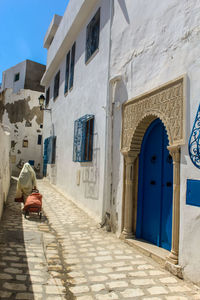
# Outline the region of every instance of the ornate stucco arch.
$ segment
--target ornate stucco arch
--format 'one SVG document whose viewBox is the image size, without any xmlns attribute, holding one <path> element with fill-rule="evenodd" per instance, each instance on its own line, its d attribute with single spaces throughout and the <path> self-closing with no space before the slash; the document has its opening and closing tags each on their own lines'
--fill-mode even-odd
<svg viewBox="0 0 200 300">
<path fill-rule="evenodd" d="M 156 119 L 159 118 L 163 123 L 166 129 L 169 141 L 169 144 L 172 144 L 170 143 L 171 139 L 170 128 L 166 128 L 168 127 L 165 125 L 167 123 L 164 116 L 158 112 L 159 113 L 154 112 L 154 115 L 151 111 L 147 111 L 149 112 L 146 112 L 139 123 L 139 124 L 136 125 L 135 130 L 132 137 L 131 142 L 129 147 L 130 151 L 133 151 L 139 154 L 140 152 L 142 141 L 145 133 L 150 124 Z"/>
<path fill-rule="evenodd" d="M 156 119 L 159 118 L 163 123 L 166 129 L 169 141 L 169 145 L 168 148 L 173 159 L 173 212 L 172 235 L 172 247 L 169 259 L 172 263 L 177 264 L 178 260 L 179 232 L 180 195 L 180 146 L 185 143 L 185 77 L 182 76 L 149 92 L 130 100 L 123 104 L 122 125 L 121 151 L 124 156 L 124 190 L 123 217 L 122 221 L 123 225 L 123 237 L 128 238 L 134 236 L 135 232 L 137 201 L 138 167 L 137 166 L 138 156 L 140 152 L 142 141 L 145 133 L 150 124 Z"/>
</svg>

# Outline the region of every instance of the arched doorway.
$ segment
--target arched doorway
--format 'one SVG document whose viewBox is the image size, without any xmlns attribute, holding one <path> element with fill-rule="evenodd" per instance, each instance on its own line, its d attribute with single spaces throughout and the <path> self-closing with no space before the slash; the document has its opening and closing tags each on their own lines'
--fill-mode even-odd
<svg viewBox="0 0 200 300">
<path fill-rule="evenodd" d="M 122 128 L 121 149 L 124 159 L 123 188 L 122 209 L 122 233 L 121 237 L 128 239 L 136 236 L 136 221 L 138 198 L 138 156 L 140 154 L 143 138 L 151 123 L 158 118 L 162 121 L 165 126 L 169 140 L 169 146 L 167 147 L 172 157 L 173 163 L 173 190 L 172 223 L 172 230 L 171 251 L 166 261 L 174 265 L 178 264 L 179 243 L 180 207 L 180 155 L 181 145 L 185 144 L 185 127 L 186 89 L 186 77 L 182 76 L 144 94 L 129 100 L 123 104 L 122 119 Z"/>
<path fill-rule="evenodd" d="M 138 196 L 137 217 L 136 237 L 142 238 L 160 247 L 171 250 L 172 224 L 172 209 L 173 187 L 173 167 L 172 158 L 167 148 L 169 143 L 165 127 L 164 126 L 159 118 L 152 122 L 146 131 L 142 142 L 139 160 Z"/>
</svg>

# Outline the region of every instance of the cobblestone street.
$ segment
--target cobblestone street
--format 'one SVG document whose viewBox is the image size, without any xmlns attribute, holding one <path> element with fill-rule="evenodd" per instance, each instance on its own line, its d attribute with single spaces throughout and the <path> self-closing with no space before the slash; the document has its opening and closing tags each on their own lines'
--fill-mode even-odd
<svg viewBox="0 0 200 300">
<path fill-rule="evenodd" d="M 72 299 L 84 300 L 135 299 L 155 300 L 164 299 L 169 300 L 200 299 L 200 292 L 199 288 L 190 283 L 176 278 L 151 259 L 145 256 L 120 240 L 114 235 L 103 230 L 87 215 L 53 188 L 47 181 L 38 181 L 40 191 L 43 195 L 43 206 L 44 214 L 41 221 L 36 214 L 25 219 L 21 212 L 22 204 L 13 202 L 17 183 L 12 179 L 8 200 L 0 226 L 0 299 Z"/>
</svg>

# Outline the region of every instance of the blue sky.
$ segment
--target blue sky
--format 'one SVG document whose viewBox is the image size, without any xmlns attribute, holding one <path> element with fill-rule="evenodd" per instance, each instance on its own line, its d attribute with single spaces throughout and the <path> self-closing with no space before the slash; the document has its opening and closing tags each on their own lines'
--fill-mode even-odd
<svg viewBox="0 0 200 300">
<path fill-rule="evenodd" d="M 22 61 L 29 59 L 41 63 L 46 64 L 46 58 L 47 50 L 43 48 L 43 40 L 49 25 L 52 19 L 54 14 L 63 15 L 68 4 L 69 0 L 0 0 L 0 83 L 2 76 L 2 72 Z"/>
</svg>

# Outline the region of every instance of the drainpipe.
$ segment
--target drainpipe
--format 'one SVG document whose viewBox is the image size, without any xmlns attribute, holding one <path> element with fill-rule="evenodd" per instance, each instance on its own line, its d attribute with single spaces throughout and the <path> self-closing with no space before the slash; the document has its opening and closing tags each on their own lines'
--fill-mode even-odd
<svg viewBox="0 0 200 300">
<path fill-rule="evenodd" d="M 105 173 L 104 180 L 104 192 L 103 197 L 102 216 L 102 220 L 100 225 L 103 226 L 107 223 L 106 222 L 107 218 L 110 213 L 110 185 L 111 185 L 109 173 L 109 164 L 110 166 L 109 159 L 110 159 L 109 150 L 110 134 L 109 136 L 110 124 L 110 104 L 109 106 L 110 100 L 110 86 L 109 82 L 110 76 L 110 70 L 111 50 L 111 31 L 113 15 L 114 4 L 114 0 L 110 0 L 110 18 L 109 39 L 109 43 L 108 66 L 107 83 L 107 87 L 106 108 L 106 122 L 105 137 L 106 135 L 105 144 L 105 161 L 104 159 L 105 166 L 104 175 Z"/>
<path fill-rule="evenodd" d="M 122 77 L 121 75 L 118 75 L 110 79 L 110 90 L 109 107 L 110 125 L 109 131 L 110 133 L 110 153 L 108 153 L 109 155 L 110 166 L 108 171 L 110 172 L 109 176 L 110 180 L 110 192 L 109 190 L 110 198 L 110 208 L 111 214 L 110 212 L 111 222 L 111 226 L 112 224 L 112 215 L 113 211 L 112 209 L 114 204 L 116 204 L 113 201 L 113 144 L 114 134 L 113 136 L 114 130 L 113 131 L 114 123 L 114 114 L 115 96 L 116 88 L 119 81 L 121 81 Z"/>
</svg>

